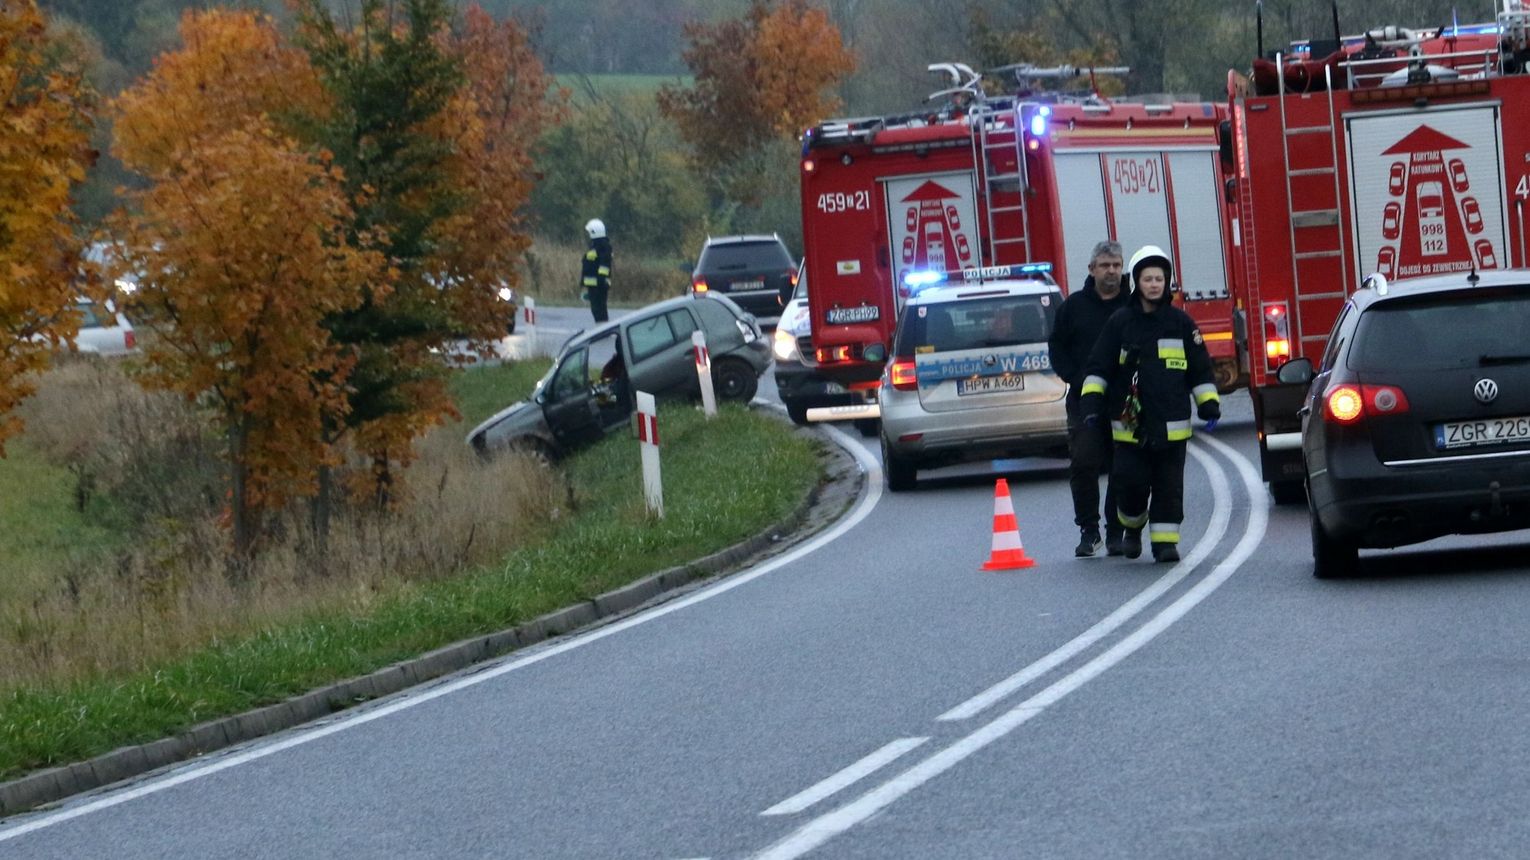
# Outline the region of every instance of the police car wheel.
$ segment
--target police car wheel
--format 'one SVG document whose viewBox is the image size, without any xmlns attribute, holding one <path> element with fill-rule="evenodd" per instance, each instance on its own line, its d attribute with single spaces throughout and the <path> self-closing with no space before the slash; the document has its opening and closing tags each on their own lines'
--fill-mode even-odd
<svg viewBox="0 0 1530 860">
<path fill-rule="evenodd" d="M 881 445 L 885 483 L 891 492 L 900 492 L 914 489 L 917 484 L 917 465 L 913 460 L 901 457 L 891 450 L 883 437 Z"/>
<path fill-rule="evenodd" d="M 1316 578 L 1331 579 L 1342 577 L 1353 573 L 1358 565 L 1358 548 L 1354 543 L 1335 539 L 1324 528 L 1314 514 L 1311 518 L 1311 531 L 1314 566 L 1313 573 Z"/>
</svg>

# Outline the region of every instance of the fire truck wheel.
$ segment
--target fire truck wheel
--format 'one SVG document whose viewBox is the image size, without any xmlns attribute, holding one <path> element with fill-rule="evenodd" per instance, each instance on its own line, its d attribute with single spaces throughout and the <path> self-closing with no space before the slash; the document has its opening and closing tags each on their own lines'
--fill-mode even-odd
<svg viewBox="0 0 1530 860">
<path fill-rule="evenodd" d="M 807 417 L 807 406 L 788 404 L 786 408 L 791 421 L 798 426 L 806 426 L 810 423 Z"/>
<path fill-rule="evenodd" d="M 1294 505 L 1304 503 L 1307 498 L 1305 486 L 1301 480 L 1281 480 L 1277 481 L 1271 481 L 1269 485 L 1272 497 L 1277 505 Z"/>
<path fill-rule="evenodd" d="M 751 368 L 744 362 L 732 359 L 715 362 L 712 373 L 714 389 L 719 400 L 747 403 L 754 397 L 758 386 L 757 380 Z"/>
<path fill-rule="evenodd" d="M 914 461 L 901 457 L 891 451 L 884 437 L 881 446 L 883 460 L 884 476 L 887 488 L 892 492 L 901 492 L 915 489 L 917 482 L 917 467 Z"/>
<path fill-rule="evenodd" d="M 1358 564 L 1358 549 L 1353 543 L 1337 540 L 1327 533 L 1316 516 L 1311 516 L 1311 530 L 1314 565 L 1313 573 L 1316 578 L 1331 579 L 1344 576 L 1353 572 Z"/>
<path fill-rule="evenodd" d="M 866 438 L 870 438 L 878 436 L 880 432 L 880 424 L 879 419 L 870 418 L 866 419 L 857 419 L 852 422 L 862 437 Z"/>
</svg>

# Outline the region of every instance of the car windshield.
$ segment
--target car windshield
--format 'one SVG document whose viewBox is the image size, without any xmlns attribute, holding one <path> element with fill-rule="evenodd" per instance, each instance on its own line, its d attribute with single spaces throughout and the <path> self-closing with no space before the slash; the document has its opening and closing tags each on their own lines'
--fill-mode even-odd
<svg viewBox="0 0 1530 860">
<path fill-rule="evenodd" d="M 917 305 L 905 314 L 897 345 L 898 354 L 908 355 L 1044 342 L 1050 336 L 1058 302 L 1050 294 L 1038 295 L 1008 296 Z"/>
<path fill-rule="evenodd" d="M 1451 294 L 1375 305 L 1362 315 L 1348 366 L 1353 370 L 1378 372 L 1456 368 L 1530 360 L 1530 344 L 1524 336 L 1530 329 L 1530 293 L 1483 290 L 1479 292 Z"/>
<path fill-rule="evenodd" d="M 708 246 L 704 252 L 699 267 L 702 271 L 720 271 L 779 268 L 784 271 L 794 268 L 793 261 L 781 245 L 775 242 L 756 242 L 752 243 L 724 244 Z"/>
</svg>

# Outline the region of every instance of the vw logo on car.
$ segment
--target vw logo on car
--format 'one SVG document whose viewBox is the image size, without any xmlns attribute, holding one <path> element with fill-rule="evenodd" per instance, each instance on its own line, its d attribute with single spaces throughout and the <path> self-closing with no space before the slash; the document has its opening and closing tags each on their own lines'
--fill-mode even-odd
<svg viewBox="0 0 1530 860">
<path fill-rule="evenodd" d="M 1492 403 L 1497 397 L 1499 393 L 1498 384 L 1493 380 L 1488 378 L 1484 378 L 1477 381 L 1474 386 L 1474 395 L 1479 402 L 1485 404 Z"/>
</svg>

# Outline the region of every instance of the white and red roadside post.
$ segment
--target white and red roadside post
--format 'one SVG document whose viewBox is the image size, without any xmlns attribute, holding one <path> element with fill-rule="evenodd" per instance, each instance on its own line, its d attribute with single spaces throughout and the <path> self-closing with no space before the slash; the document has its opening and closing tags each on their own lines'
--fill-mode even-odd
<svg viewBox="0 0 1530 860">
<path fill-rule="evenodd" d="M 696 329 L 691 335 L 704 412 L 708 418 L 714 418 L 717 414 L 716 402 L 712 379 L 710 358 L 704 332 Z"/>
<path fill-rule="evenodd" d="M 660 468 L 659 437 L 655 397 L 649 392 L 636 392 L 637 411 L 635 415 L 637 436 L 639 440 L 645 497 L 649 511 L 661 520 L 664 516 L 662 484 Z"/>
<path fill-rule="evenodd" d="M 523 311 L 527 340 L 531 355 L 536 355 L 538 347 L 537 336 L 537 319 L 535 299 L 527 295 Z"/>
</svg>

